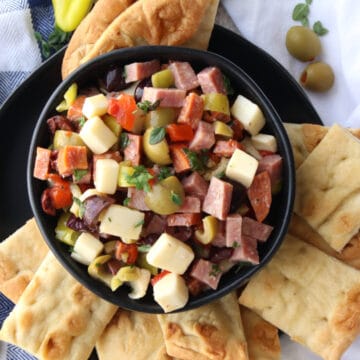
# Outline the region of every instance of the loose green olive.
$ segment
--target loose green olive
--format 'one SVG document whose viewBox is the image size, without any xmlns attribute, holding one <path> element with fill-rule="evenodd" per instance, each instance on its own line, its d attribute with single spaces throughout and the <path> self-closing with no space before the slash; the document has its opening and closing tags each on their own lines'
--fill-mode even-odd
<svg viewBox="0 0 360 360">
<path fill-rule="evenodd" d="M 286 47 L 290 54 L 299 60 L 304 62 L 313 60 L 317 56 L 321 53 L 321 43 L 319 38 L 314 31 L 306 27 L 302 26 L 292 26 L 288 31 L 286 37 Z"/>
<path fill-rule="evenodd" d="M 79 134 L 71 131 L 63 130 L 56 130 L 54 135 L 53 144 L 55 150 L 59 150 L 59 149 L 68 145 L 79 146 L 85 146 L 85 144 Z"/>
<path fill-rule="evenodd" d="M 176 112 L 174 108 L 168 108 L 164 107 L 166 108 L 158 108 L 154 110 L 150 111 L 146 114 L 146 118 L 145 123 L 146 128 L 153 127 L 163 127 L 175 122 L 177 117 L 177 116 Z"/>
<path fill-rule="evenodd" d="M 308 65 L 302 73 L 300 77 L 300 83 L 307 89 L 314 91 L 320 92 L 324 92 L 330 89 L 333 85 L 335 77 L 332 68 L 328 64 L 321 62 L 316 62 Z"/>
<path fill-rule="evenodd" d="M 145 204 L 153 211 L 158 214 L 163 215 L 168 215 L 174 213 L 179 210 L 184 200 L 185 196 L 183 188 L 181 183 L 178 178 L 174 176 L 170 176 L 156 184 L 152 187 L 151 191 L 146 193 L 145 199 Z"/>
</svg>

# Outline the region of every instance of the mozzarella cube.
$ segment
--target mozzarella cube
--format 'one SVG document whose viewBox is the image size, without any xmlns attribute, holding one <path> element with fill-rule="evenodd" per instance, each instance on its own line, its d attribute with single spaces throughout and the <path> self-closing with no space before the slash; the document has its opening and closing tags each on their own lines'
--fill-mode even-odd
<svg viewBox="0 0 360 360">
<path fill-rule="evenodd" d="M 237 181 L 247 188 L 249 188 L 254 178 L 258 165 L 258 161 L 253 157 L 242 150 L 236 149 L 229 161 L 225 171 L 226 176 L 233 180 Z"/>
<path fill-rule="evenodd" d="M 117 138 L 113 132 L 108 128 L 100 117 L 96 116 L 87 120 L 84 124 L 79 134 L 81 138 L 94 154 L 99 154 L 106 152 L 112 146 L 117 142 Z"/>
<path fill-rule="evenodd" d="M 139 275 L 137 279 L 132 281 L 127 282 L 133 290 L 128 294 L 131 299 L 138 299 L 144 297 L 145 295 L 150 282 L 151 276 L 151 274 L 149 270 L 141 268 L 136 269 L 138 270 Z"/>
<path fill-rule="evenodd" d="M 241 122 L 245 129 L 252 135 L 258 134 L 265 124 L 265 119 L 263 114 L 259 106 L 248 99 L 242 95 L 238 95 L 236 99 L 231 108 L 231 113 L 237 120 Z"/>
<path fill-rule="evenodd" d="M 277 143 L 276 138 L 272 135 L 260 133 L 251 137 L 251 139 L 254 146 L 257 150 L 264 150 L 269 151 L 275 153 L 277 152 Z"/>
<path fill-rule="evenodd" d="M 121 238 L 123 242 L 128 243 L 133 243 L 139 239 L 142 228 L 144 221 L 144 213 L 136 210 L 131 209 L 121 205 L 113 204 L 101 212 L 100 217 L 100 227 L 99 229 L 101 233 L 117 236 Z"/>
<path fill-rule="evenodd" d="M 189 295 L 188 289 L 186 285 L 185 281 L 179 274 L 169 273 L 155 283 L 153 287 L 153 292 L 155 301 L 157 302 L 166 313 L 172 311 L 179 309 L 184 307 L 188 301 Z"/>
<path fill-rule="evenodd" d="M 119 163 L 112 159 L 98 159 L 96 162 L 95 171 L 94 182 L 96 190 L 108 194 L 112 194 L 116 193 L 119 168 Z"/>
<path fill-rule="evenodd" d="M 166 233 L 163 233 L 152 246 L 147 254 L 147 260 L 150 265 L 178 274 L 183 274 L 187 269 L 190 264 L 194 258 L 194 253 L 192 249 L 188 245 L 174 237 Z"/>
<path fill-rule="evenodd" d="M 108 105 L 108 100 L 105 96 L 104 94 L 99 94 L 92 96 L 85 99 L 82 110 L 83 115 L 88 119 L 95 116 L 99 116 L 103 115 L 107 113 Z"/>
<path fill-rule="evenodd" d="M 91 234 L 90 233 L 82 232 L 76 241 L 73 249 L 74 257 L 78 257 L 83 260 L 81 262 L 88 265 L 102 252 L 103 248 L 103 243 Z"/>
</svg>

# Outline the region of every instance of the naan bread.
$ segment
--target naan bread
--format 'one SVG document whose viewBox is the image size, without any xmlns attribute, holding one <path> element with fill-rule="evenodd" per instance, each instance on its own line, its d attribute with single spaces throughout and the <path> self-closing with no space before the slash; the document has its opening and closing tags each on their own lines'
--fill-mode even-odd
<svg viewBox="0 0 360 360">
<path fill-rule="evenodd" d="M 254 312 L 245 307 L 241 306 L 240 308 L 241 316 L 248 348 L 249 360 L 280 360 L 281 354 L 280 340 L 277 328 L 262 318 Z"/>
<path fill-rule="evenodd" d="M 16 303 L 35 273 L 48 252 L 48 248 L 36 224 L 35 219 L 31 219 L 24 225 L 6 239 L 0 245 L 0 291 L 11 300 Z"/>
<path fill-rule="evenodd" d="M 360 226 L 360 184 L 358 180 L 358 174 L 360 174 L 360 141 L 344 128 L 334 125 L 297 170 L 296 177 L 296 195 L 294 207 L 294 211 L 308 222 L 329 244 L 335 251 L 341 251 L 344 247 L 359 230 Z"/>
<path fill-rule="evenodd" d="M 266 320 L 286 333 L 294 340 L 306 346 L 324 359 L 331 360 L 338 360 L 360 332 L 360 272 L 332 257 L 294 237 L 287 235 L 282 245 L 270 262 L 251 279 L 239 298 L 239 302 L 257 313 Z"/>
<path fill-rule="evenodd" d="M 240 311 L 235 293 L 231 293 L 217 301 L 193 310 L 182 312 L 162 315 L 158 315 L 158 319 L 161 326 L 165 342 L 167 353 L 171 356 L 185 360 L 237 360 L 248 359 L 247 348 L 240 313 Z"/>
<path fill-rule="evenodd" d="M 169 360 L 172 358 L 167 355 L 162 333 L 156 315 L 136 312 L 119 309 L 97 341 L 96 348 L 97 353 L 100 360 L 126 359 L 147 360 Z"/>
<path fill-rule="evenodd" d="M 88 358 L 95 345 L 96 341 L 116 311 L 117 307 L 101 299 L 78 283 L 73 277 L 66 272 L 51 253 L 50 251 L 20 298 L 17 304 L 3 324 L 0 334 L 1 340 L 15 344 L 43 360 L 82 360 Z"/>
</svg>

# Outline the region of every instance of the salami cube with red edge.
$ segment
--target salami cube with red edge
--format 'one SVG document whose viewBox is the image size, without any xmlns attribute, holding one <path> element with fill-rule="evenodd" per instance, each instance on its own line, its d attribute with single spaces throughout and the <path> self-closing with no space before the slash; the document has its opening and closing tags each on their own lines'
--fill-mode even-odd
<svg viewBox="0 0 360 360">
<path fill-rule="evenodd" d="M 199 123 L 202 118 L 204 109 L 204 101 L 202 97 L 192 92 L 186 96 L 184 103 L 177 120 L 178 123 L 185 123 L 190 125 L 193 129 L 197 128 Z"/>
<path fill-rule="evenodd" d="M 271 182 L 269 174 L 265 171 L 256 175 L 250 187 L 247 191 L 248 197 L 253 210 L 254 210 L 256 219 L 261 222 L 266 218 L 270 210 L 272 199 L 271 186 Z"/>
<path fill-rule="evenodd" d="M 147 101 L 151 103 L 156 103 L 154 102 L 160 101 L 160 107 L 170 107 L 181 108 L 184 104 L 186 93 L 186 91 L 179 89 L 154 88 L 154 87 L 144 87 L 143 92 L 142 98 L 142 102 Z"/>
<path fill-rule="evenodd" d="M 215 67 L 207 67 L 201 71 L 197 74 L 198 80 L 201 87 L 203 93 L 207 94 L 208 93 L 219 93 L 226 94 L 226 89 L 224 83 L 223 75 L 219 68 Z"/>
<path fill-rule="evenodd" d="M 193 140 L 191 141 L 189 145 L 189 149 L 193 151 L 199 151 L 203 149 L 210 149 L 215 143 L 215 136 L 214 129 L 212 125 L 206 122 L 202 121 L 200 121 L 195 133 Z"/>
<path fill-rule="evenodd" d="M 136 81 L 141 80 L 152 75 L 154 73 L 160 70 L 160 64 L 159 60 L 150 60 L 152 61 L 142 62 L 135 62 L 124 66 L 125 78 L 125 82 L 128 83 Z"/>
<path fill-rule="evenodd" d="M 219 179 L 216 177 L 212 177 L 210 183 L 207 194 L 204 200 L 202 210 L 207 213 L 221 220 L 225 220 L 229 212 L 230 208 L 231 201 L 233 189 L 233 185 L 229 183 Z"/>
<path fill-rule="evenodd" d="M 229 140 L 219 140 L 217 141 L 213 150 L 213 153 L 217 155 L 225 157 L 230 158 L 236 149 L 243 149 L 243 147 L 238 141 L 231 139 Z"/>
<path fill-rule="evenodd" d="M 199 86 L 199 82 L 195 72 L 189 62 L 180 62 L 176 61 L 171 63 L 168 67 L 171 71 L 173 75 L 176 88 L 181 89 L 187 91 L 197 88 Z"/>
<path fill-rule="evenodd" d="M 207 193 L 209 185 L 207 181 L 197 172 L 193 172 L 192 174 L 187 177 L 185 177 L 182 181 L 183 188 L 186 194 L 199 197 L 199 199 L 204 200 L 205 197 Z"/>
<path fill-rule="evenodd" d="M 280 155 L 276 154 L 271 154 L 273 155 L 268 155 L 261 158 L 259 161 L 257 172 L 260 173 L 266 170 L 269 174 L 271 181 L 272 188 L 274 189 L 274 187 L 278 186 L 281 181 L 282 171 L 282 158 Z"/>
<path fill-rule="evenodd" d="M 241 244 L 242 224 L 242 216 L 239 214 L 231 214 L 233 215 L 229 215 L 226 219 L 226 228 L 225 232 L 226 236 L 226 247 L 232 247 L 236 248 L 237 247 Z"/>
<path fill-rule="evenodd" d="M 142 147 L 142 136 L 140 135 L 131 134 L 127 134 L 129 140 L 124 150 L 124 161 L 129 160 L 133 166 L 137 166 L 140 165 L 141 161 Z"/>
<path fill-rule="evenodd" d="M 201 217 L 200 213 L 175 213 L 177 214 L 172 214 L 167 216 L 167 222 L 168 226 L 172 227 L 175 226 L 190 226 L 197 225 L 201 223 Z"/>
<path fill-rule="evenodd" d="M 216 290 L 219 282 L 222 275 L 222 271 L 220 270 L 219 265 L 213 263 L 207 260 L 199 259 L 194 265 L 190 273 L 191 276 L 212 288 L 212 289 Z"/>
<path fill-rule="evenodd" d="M 173 163 L 174 168 L 176 173 L 181 173 L 190 170 L 191 168 L 190 160 L 188 158 L 184 150 L 187 147 L 186 144 L 178 143 L 174 144 L 170 144 L 170 152 Z"/>
<path fill-rule="evenodd" d="M 50 167 L 51 155 L 51 150 L 45 148 L 39 147 L 37 147 L 36 152 L 35 164 L 33 174 L 34 177 L 41 180 L 46 180 L 49 172 Z"/>
<path fill-rule="evenodd" d="M 259 264 L 259 257 L 257 249 L 257 240 L 254 238 L 250 236 L 242 235 L 241 239 L 241 243 L 239 247 L 235 248 L 231 257 L 230 258 L 231 261 L 236 262 L 248 262 L 252 264 Z"/>
<path fill-rule="evenodd" d="M 268 239 L 273 229 L 273 227 L 269 225 L 262 223 L 259 222 L 249 217 L 243 217 L 242 226 L 242 234 L 248 236 L 254 237 L 255 239 L 259 241 L 264 242 Z"/>
</svg>

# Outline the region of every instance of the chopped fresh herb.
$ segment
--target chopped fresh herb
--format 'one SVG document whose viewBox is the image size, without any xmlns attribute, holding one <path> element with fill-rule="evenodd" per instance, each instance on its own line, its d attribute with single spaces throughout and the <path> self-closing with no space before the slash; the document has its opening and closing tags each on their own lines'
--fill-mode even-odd
<svg viewBox="0 0 360 360">
<path fill-rule="evenodd" d="M 82 218 L 85 212 L 85 206 L 84 204 L 79 198 L 75 197 L 73 199 L 76 204 L 78 205 L 79 209 L 79 218 Z"/>
<path fill-rule="evenodd" d="M 328 33 L 328 29 L 325 28 L 320 21 L 316 21 L 313 26 L 313 30 L 316 34 L 320 36 L 324 35 Z"/>
<path fill-rule="evenodd" d="M 212 264 L 212 267 L 210 272 L 209 275 L 215 277 L 221 273 L 221 270 L 219 265 L 217 264 Z"/>
<path fill-rule="evenodd" d="M 233 244 L 233 248 L 237 248 L 241 245 L 239 243 L 235 241 Z"/>
<path fill-rule="evenodd" d="M 124 206 L 128 206 L 131 199 L 132 198 L 128 197 L 124 199 L 123 204 Z"/>
<path fill-rule="evenodd" d="M 142 219 L 142 220 L 135 224 L 135 228 L 142 226 L 144 223 L 144 219 Z"/>
<path fill-rule="evenodd" d="M 85 117 L 84 116 L 77 119 L 77 120 L 79 124 L 79 126 L 81 129 L 84 125 L 86 121 Z"/>
<path fill-rule="evenodd" d="M 184 148 L 183 150 L 189 160 L 192 170 L 197 171 L 201 171 L 205 170 L 206 166 L 206 161 L 207 163 L 208 158 L 207 154 L 205 152 L 197 153 L 188 149 L 189 148 Z"/>
<path fill-rule="evenodd" d="M 137 103 L 137 107 L 143 111 L 147 113 L 147 112 L 155 110 L 160 104 L 160 101 L 162 100 L 158 100 L 153 103 L 152 104 L 149 100 L 145 100 L 141 102 L 139 102 Z"/>
<path fill-rule="evenodd" d="M 183 201 L 182 202 L 182 198 L 178 195 L 180 194 L 178 194 L 173 191 L 171 191 L 171 198 L 172 202 L 176 204 L 177 205 L 181 206 Z"/>
<path fill-rule="evenodd" d="M 72 32 L 65 32 L 59 29 L 56 25 L 53 30 L 50 34 L 47 40 L 44 39 L 42 35 L 38 32 L 34 33 L 35 37 L 39 44 L 40 48 L 42 54 L 44 59 L 48 58 L 50 56 L 61 48 L 66 44 L 67 44 L 70 38 Z"/>
<path fill-rule="evenodd" d="M 138 251 L 142 253 L 146 253 L 150 250 L 151 246 L 152 245 L 146 244 L 142 244 L 144 245 L 139 245 L 138 247 Z"/>
<path fill-rule="evenodd" d="M 152 145 L 154 145 L 162 141 L 164 138 L 166 134 L 166 131 L 164 127 L 156 127 L 151 131 L 150 136 L 149 143 Z"/>
<path fill-rule="evenodd" d="M 167 167 L 161 167 L 159 170 L 159 174 L 157 176 L 159 181 L 160 181 L 172 175 L 171 168 Z"/>
<path fill-rule="evenodd" d="M 124 132 L 120 134 L 120 146 L 123 151 L 129 144 L 129 140 L 130 141 L 127 133 Z"/>
<path fill-rule="evenodd" d="M 112 221 L 111 217 L 108 217 L 108 221 L 111 222 L 112 222 Z"/>
<path fill-rule="evenodd" d="M 88 172 L 88 170 L 86 169 L 75 169 L 74 172 L 74 178 L 75 182 L 77 182 L 81 180 Z"/>
<path fill-rule="evenodd" d="M 215 174 L 216 177 L 220 179 L 224 177 L 225 175 L 225 171 L 221 171 L 221 172 Z"/>
<path fill-rule="evenodd" d="M 225 88 L 227 95 L 233 95 L 235 93 L 230 81 L 230 80 L 227 76 L 223 75 L 223 80 Z"/>
<path fill-rule="evenodd" d="M 153 179 L 154 176 L 150 174 L 148 170 L 143 165 L 139 165 L 134 167 L 134 173 L 130 175 L 126 175 L 126 181 L 130 184 L 135 185 L 136 188 L 140 190 L 145 190 L 143 191 L 149 192 L 151 189 L 149 182 L 149 180 Z"/>
</svg>

